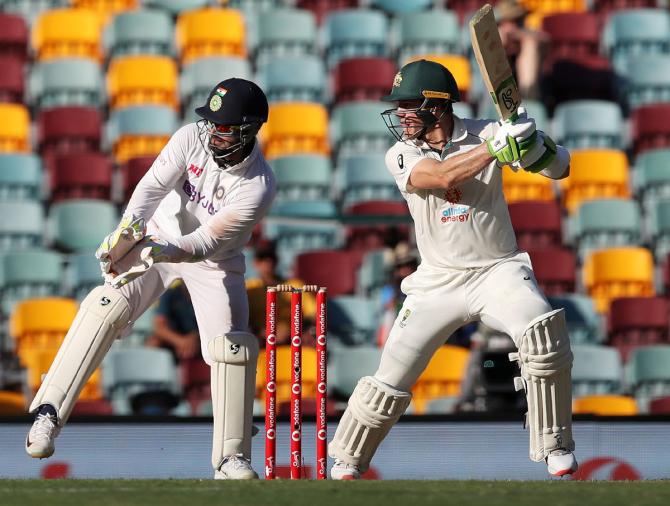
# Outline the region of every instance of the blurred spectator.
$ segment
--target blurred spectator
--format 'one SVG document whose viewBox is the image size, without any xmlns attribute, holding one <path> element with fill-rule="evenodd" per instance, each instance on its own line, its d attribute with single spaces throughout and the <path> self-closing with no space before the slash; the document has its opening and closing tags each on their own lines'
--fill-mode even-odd
<svg viewBox="0 0 670 506">
<path fill-rule="evenodd" d="M 499 0 L 495 9 L 495 13 L 501 38 L 522 96 L 526 99 L 540 100 L 540 90 L 539 90 L 541 58 L 544 44 L 547 39 L 545 35 L 538 31 L 528 29 L 524 27 L 524 20 L 528 13 L 524 6 L 517 0 Z"/>
<path fill-rule="evenodd" d="M 253 264 L 259 277 L 246 280 L 246 285 L 249 302 L 249 323 L 250 331 L 258 337 L 262 348 L 265 342 L 266 304 L 266 288 L 280 284 L 288 284 L 294 287 L 302 287 L 304 282 L 297 279 L 283 279 L 277 272 L 278 259 L 275 244 L 270 241 L 260 241 L 255 248 Z M 290 344 L 290 292 L 279 292 L 277 299 L 278 304 L 277 317 L 277 345 Z M 314 346 L 314 318 L 316 307 L 316 301 L 313 293 L 304 293 L 302 299 L 303 321 L 303 345 Z"/>
<path fill-rule="evenodd" d="M 153 333 L 145 342 L 146 346 L 165 348 L 172 352 L 176 362 L 182 361 L 194 358 L 201 358 L 199 334 L 195 314 L 188 291 L 183 282 L 179 281 L 174 284 L 161 296 L 156 314 L 154 318 L 154 326 Z"/>
</svg>

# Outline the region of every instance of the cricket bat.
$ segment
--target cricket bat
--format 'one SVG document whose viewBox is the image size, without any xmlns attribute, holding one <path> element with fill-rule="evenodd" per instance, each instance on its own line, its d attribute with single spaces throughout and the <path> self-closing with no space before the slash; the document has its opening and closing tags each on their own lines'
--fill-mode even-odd
<svg viewBox="0 0 670 506">
<path fill-rule="evenodd" d="M 483 78 L 485 85 L 491 96 L 497 111 L 502 120 L 516 120 L 517 110 L 521 102 L 520 93 L 501 40 L 491 5 L 486 4 L 474 15 L 470 22 L 470 31 L 473 50 Z"/>
</svg>

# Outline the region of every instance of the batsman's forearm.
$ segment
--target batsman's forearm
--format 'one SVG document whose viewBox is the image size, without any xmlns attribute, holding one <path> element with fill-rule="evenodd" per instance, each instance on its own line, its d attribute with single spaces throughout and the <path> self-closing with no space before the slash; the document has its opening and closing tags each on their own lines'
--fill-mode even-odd
<svg viewBox="0 0 670 506">
<path fill-rule="evenodd" d="M 483 144 L 465 153 L 445 160 L 440 163 L 440 170 L 443 174 L 444 188 L 448 189 L 472 178 L 480 172 L 495 159 L 489 152 L 486 144 Z"/>
</svg>

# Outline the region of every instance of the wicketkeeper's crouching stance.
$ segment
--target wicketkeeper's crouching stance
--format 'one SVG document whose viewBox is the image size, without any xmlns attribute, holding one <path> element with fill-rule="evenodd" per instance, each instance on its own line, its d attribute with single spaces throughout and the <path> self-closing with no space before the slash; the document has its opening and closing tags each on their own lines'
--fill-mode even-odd
<svg viewBox="0 0 670 506">
<path fill-rule="evenodd" d="M 250 479 L 258 477 L 251 466 L 252 417 L 258 347 L 257 339 L 248 332 L 248 305 L 245 287 L 243 248 L 250 238 L 253 227 L 268 212 L 275 194 L 275 179 L 257 144 L 256 134 L 268 116 L 268 103 L 262 90 L 252 82 L 235 78 L 221 82 L 212 90 L 205 105 L 195 110 L 202 120 L 185 126 L 175 133 L 134 191 L 120 224 L 103 242 L 96 254 L 101 263 L 105 284 L 94 289 L 85 299 L 29 409 L 38 414 L 26 440 L 26 452 L 35 459 L 49 457 L 55 452 L 54 440 L 67 421 L 83 385 L 101 362 L 113 342 L 178 278 L 182 279 L 190 293 L 200 333 L 202 355 L 210 366 L 214 424 L 212 459 L 216 479 Z"/>
<path fill-rule="evenodd" d="M 418 270 L 403 281 L 401 290 L 408 295 L 385 345 L 379 367 L 374 376 L 362 378 L 354 390 L 328 449 L 335 462 L 330 475 L 335 479 L 356 479 L 367 469 L 378 446 L 411 402 L 410 390 L 435 352 L 456 329 L 475 320 L 510 335 L 519 350 L 509 358 L 519 362 L 521 375 L 515 386 L 525 389 L 528 404 L 527 425 L 530 431 L 530 459 L 547 463 L 549 474 L 561 476 L 577 470 L 571 426 L 571 374 L 572 356 L 563 310 L 553 310 L 537 285 L 528 254 L 518 249 L 502 190 L 501 166 L 508 164 L 515 170 L 531 171 L 556 180 L 568 176 L 570 154 L 538 129 L 522 108 L 515 123 L 462 119 L 453 114 L 452 102 L 459 100 L 459 91 L 451 72 L 437 63 L 423 60 L 405 65 L 395 77 L 391 93 L 385 99 L 398 105 L 383 114 L 398 142 L 387 152 L 386 164 L 408 204 L 415 224 L 417 244 L 422 260 Z"/>
</svg>

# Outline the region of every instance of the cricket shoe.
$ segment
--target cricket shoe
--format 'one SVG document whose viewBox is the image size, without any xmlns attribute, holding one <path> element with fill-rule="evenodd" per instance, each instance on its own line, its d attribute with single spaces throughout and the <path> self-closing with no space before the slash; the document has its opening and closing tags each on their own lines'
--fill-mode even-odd
<svg viewBox="0 0 670 506">
<path fill-rule="evenodd" d="M 357 465 L 348 464 L 339 459 L 335 459 L 335 463 L 331 469 L 331 479 L 336 480 L 359 480 L 361 475 L 359 468 Z"/>
<path fill-rule="evenodd" d="M 215 471 L 214 479 L 247 480 L 258 479 L 258 475 L 253 469 L 249 460 L 243 457 L 241 454 L 225 456 L 219 469 Z"/>
<path fill-rule="evenodd" d="M 26 451 L 32 458 L 48 458 L 55 452 L 55 444 L 54 442 L 60 431 L 57 422 L 57 417 L 50 413 L 45 413 L 39 412 L 27 436 L 25 446 Z"/>
<path fill-rule="evenodd" d="M 577 460 L 571 451 L 563 449 L 557 449 L 550 452 L 546 459 L 549 474 L 559 477 L 572 474 L 577 470 L 578 466 Z"/>
</svg>

